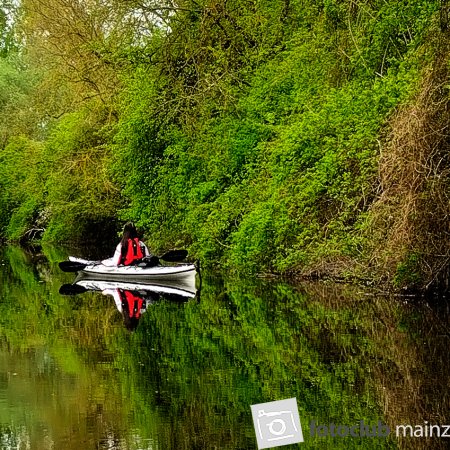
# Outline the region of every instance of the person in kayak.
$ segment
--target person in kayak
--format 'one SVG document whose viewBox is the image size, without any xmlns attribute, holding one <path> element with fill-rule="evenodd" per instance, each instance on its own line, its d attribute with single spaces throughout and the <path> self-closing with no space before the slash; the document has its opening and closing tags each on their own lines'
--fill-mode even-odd
<svg viewBox="0 0 450 450">
<path fill-rule="evenodd" d="M 130 265 L 134 265 L 142 261 L 146 257 L 150 258 L 152 256 L 147 247 L 143 242 L 139 240 L 135 225 L 131 222 L 127 222 L 124 227 L 122 238 L 120 242 L 117 246 L 113 257 L 102 261 L 102 264 L 109 266 Z"/>
</svg>

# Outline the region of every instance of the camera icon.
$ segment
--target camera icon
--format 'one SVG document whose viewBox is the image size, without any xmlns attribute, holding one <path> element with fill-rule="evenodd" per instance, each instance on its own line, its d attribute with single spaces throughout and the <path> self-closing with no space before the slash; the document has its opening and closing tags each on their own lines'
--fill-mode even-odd
<svg viewBox="0 0 450 450">
<path fill-rule="evenodd" d="M 255 405 L 251 406 L 255 430 L 259 449 L 270 448 L 293 443 L 303 442 L 303 436 L 297 407 L 296 398 Z"/>
</svg>

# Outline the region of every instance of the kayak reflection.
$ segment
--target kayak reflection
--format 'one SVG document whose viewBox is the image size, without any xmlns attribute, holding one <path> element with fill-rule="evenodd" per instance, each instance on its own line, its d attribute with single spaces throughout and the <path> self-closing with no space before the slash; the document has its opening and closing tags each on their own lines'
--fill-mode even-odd
<svg viewBox="0 0 450 450">
<path fill-rule="evenodd" d="M 143 282 L 125 282 L 106 280 L 97 280 L 89 278 L 78 277 L 73 284 L 65 284 L 61 286 L 59 292 L 64 295 L 74 295 L 92 291 L 100 292 L 104 295 L 112 296 L 118 310 L 122 315 L 125 327 L 132 332 L 136 328 L 142 315 L 151 304 L 164 299 L 171 301 L 184 302 L 197 297 L 197 289 L 189 284 L 171 282 L 163 285 L 159 284 L 151 284 Z"/>
</svg>

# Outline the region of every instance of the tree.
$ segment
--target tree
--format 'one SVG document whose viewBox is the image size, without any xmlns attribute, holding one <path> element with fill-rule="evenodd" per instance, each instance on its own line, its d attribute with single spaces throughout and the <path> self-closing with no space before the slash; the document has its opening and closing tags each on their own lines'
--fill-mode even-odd
<svg viewBox="0 0 450 450">
<path fill-rule="evenodd" d="M 15 49 L 17 45 L 15 39 L 14 32 L 15 16 L 17 12 L 17 6 L 13 2 L 6 0 L 0 0 L 0 57 L 4 57 L 10 52 Z"/>
</svg>

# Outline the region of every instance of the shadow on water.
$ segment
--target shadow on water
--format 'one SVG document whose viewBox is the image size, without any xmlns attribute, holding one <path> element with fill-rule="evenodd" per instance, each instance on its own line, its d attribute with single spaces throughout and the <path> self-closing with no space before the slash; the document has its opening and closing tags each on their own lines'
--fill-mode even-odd
<svg viewBox="0 0 450 450">
<path fill-rule="evenodd" d="M 134 332 L 127 331 L 113 297 L 93 290 L 70 296 L 59 294 L 60 285 L 73 282 L 73 274 L 60 273 L 56 263 L 67 256 L 49 248 L 40 255 L 30 255 L 13 246 L 2 250 L 0 273 L 0 448 L 70 449 L 256 449 L 256 443 L 250 409 L 252 404 L 293 397 L 297 398 L 305 441 L 300 448 L 379 448 L 432 449 L 447 448 L 447 439 L 419 437 L 421 425 L 449 423 L 449 313 L 445 306 L 434 307 L 384 297 L 350 286 L 313 283 L 299 286 L 255 280 L 240 281 L 203 276 L 201 302 L 195 297 L 181 303 L 162 298 L 148 304 Z M 352 425 L 362 420 L 369 424 L 386 423 L 392 430 L 388 438 L 310 436 L 309 425 L 313 420 L 318 424 Z M 416 437 L 395 437 L 395 427 L 410 424 Z"/>
</svg>

